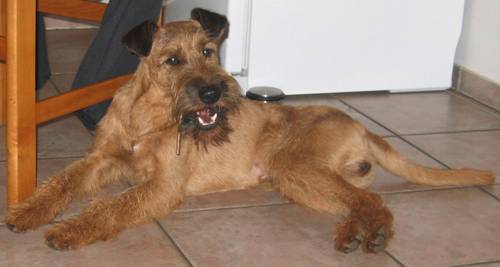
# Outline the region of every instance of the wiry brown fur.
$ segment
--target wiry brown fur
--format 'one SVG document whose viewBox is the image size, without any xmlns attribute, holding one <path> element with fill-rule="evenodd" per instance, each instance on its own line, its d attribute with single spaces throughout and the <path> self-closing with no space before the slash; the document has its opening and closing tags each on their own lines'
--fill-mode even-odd
<svg viewBox="0 0 500 267">
<path fill-rule="evenodd" d="M 406 160 L 387 143 L 339 110 L 325 107 L 306 107 L 294 108 L 282 105 L 264 104 L 242 98 L 236 81 L 220 67 L 216 53 L 221 40 L 209 36 L 195 20 L 168 24 L 156 32 L 153 47 L 148 56 L 144 56 L 133 79 L 116 93 L 107 115 L 99 125 L 94 142 L 85 158 L 72 164 L 40 186 L 34 195 L 22 203 L 10 207 L 5 219 L 6 225 L 14 231 L 23 232 L 49 222 L 75 198 L 95 193 L 104 185 L 115 182 L 122 176 L 133 179 L 136 185 L 123 193 L 93 203 L 77 217 L 56 223 L 45 235 L 47 244 L 55 249 L 73 249 L 101 240 L 112 238 L 123 229 L 167 215 L 188 196 L 251 187 L 268 178 L 283 195 L 299 203 L 320 211 L 345 215 L 347 219 L 337 227 L 335 246 L 340 251 L 349 252 L 361 246 L 366 252 L 375 252 L 384 248 L 392 235 L 393 218 L 379 195 L 364 190 L 371 181 L 371 167 L 376 161 L 390 171 L 417 183 L 437 185 L 454 184 L 491 184 L 494 179 L 491 173 L 475 170 L 439 170 L 427 168 Z M 218 126 L 210 130 L 200 130 L 190 123 L 182 124 L 182 117 L 203 106 L 195 92 L 186 89 L 195 78 L 208 83 L 223 82 L 227 87 L 216 105 L 226 111 Z M 176 66 L 165 65 L 165 60 L 174 55 L 181 59 L 184 64 Z M 178 131 L 182 132 L 180 155 L 176 155 L 176 138 Z M 215 51 L 213 56 L 205 57 L 200 53 L 205 46 Z"/>
</svg>

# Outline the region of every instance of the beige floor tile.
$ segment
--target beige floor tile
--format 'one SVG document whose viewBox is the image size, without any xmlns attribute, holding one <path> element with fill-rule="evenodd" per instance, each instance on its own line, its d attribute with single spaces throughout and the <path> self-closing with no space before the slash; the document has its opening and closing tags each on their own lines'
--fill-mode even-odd
<svg viewBox="0 0 500 267">
<path fill-rule="evenodd" d="M 409 134 L 443 132 L 473 130 L 496 129 L 500 129 L 500 115 L 487 108 L 464 97 L 459 95 L 446 92 L 433 92 L 429 93 L 407 93 L 403 94 L 379 93 L 347 94 L 339 95 L 340 98 L 369 116 L 378 122 L 399 134 Z"/>
<path fill-rule="evenodd" d="M 55 86 L 58 90 L 62 92 L 66 92 L 70 90 L 74 79 L 76 75 L 75 73 L 68 73 L 66 74 L 56 74 L 51 76 L 51 80 L 55 85 Z"/>
<path fill-rule="evenodd" d="M 72 157 L 84 155 L 91 142 L 92 138 L 89 132 L 87 131 L 76 117 L 69 115 L 59 119 L 53 120 L 38 127 L 37 136 L 38 134 L 38 158 Z M 50 81 L 37 91 L 37 98 L 40 100 L 59 94 Z M 0 126 L 0 161 L 6 161 L 6 137 L 5 126 Z"/>
<path fill-rule="evenodd" d="M 417 185 L 409 182 L 405 179 L 394 175 L 385 170 L 377 164 L 374 169 L 374 181 L 369 188 L 369 190 L 381 193 L 390 193 L 408 191 L 425 190 L 439 188 L 444 188 L 442 187 L 437 187 L 421 185 Z M 388 137 L 383 138 L 405 157 L 415 162 L 429 167 L 438 168 L 444 168 L 442 165 L 418 150 L 397 137 Z"/>
<path fill-rule="evenodd" d="M 38 157 L 41 158 L 68 157 L 73 157 L 82 156 L 85 154 L 93 139 L 91 135 L 76 117 L 72 115 L 67 116 L 43 125 L 38 128 Z"/>
<path fill-rule="evenodd" d="M 78 157 L 85 154 L 92 141 L 92 136 L 75 116 L 69 115 L 59 119 L 53 120 L 38 127 L 37 136 L 37 152 L 38 158 Z M 0 161 L 6 161 L 6 146 L 5 139 L 6 134 L 4 129 L 0 129 Z"/>
<path fill-rule="evenodd" d="M 498 184 L 500 177 L 500 131 L 489 131 L 485 132 L 473 132 L 463 133 L 441 134 L 425 135 L 411 136 L 405 137 L 411 142 L 419 147 L 448 166 L 455 168 L 473 168 L 489 170 L 493 171 L 496 175 Z"/>
<path fill-rule="evenodd" d="M 0 266 L 35 266 L 39 267 L 78 266 L 129 266 L 133 267 L 140 266 L 188 266 L 188 265 L 174 246 L 167 238 L 156 224 L 152 223 L 121 232 L 116 239 L 104 242 L 98 242 L 94 244 L 75 251 L 67 251 L 63 252 L 54 250 L 45 245 L 43 237 L 44 231 L 48 229 L 48 225 L 41 229 L 23 234 L 16 234 L 11 232 L 5 227 L 0 227 Z"/>
<path fill-rule="evenodd" d="M 58 92 L 51 81 L 49 80 L 40 88 L 36 90 L 36 97 L 37 101 L 38 101 L 54 96 L 58 94 Z"/>
<path fill-rule="evenodd" d="M 284 198 L 278 192 L 273 190 L 268 186 L 264 184 L 248 190 L 240 190 L 209 194 L 198 196 L 187 197 L 184 202 L 176 211 L 180 212 L 198 210 L 244 207 L 287 203 L 288 201 Z"/>
<path fill-rule="evenodd" d="M 452 189 L 392 195 L 385 196 L 385 200 L 394 215 L 396 237 L 390 244 L 388 251 L 407 266 L 449 266 L 489 261 L 500 260 L 500 240 L 498 236 L 500 229 L 500 202 L 489 195 L 476 188 L 468 188 L 466 189 Z"/>
<path fill-rule="evenodd" d="M 333 239 L 335 224 L 339 219 L 326 215 L 317 213 L 309 209 L 290 204 L 274 206 L 205 211 L 173 214 L 161 222 L 191 262 L 196 266 L 363 266 L 398 266 L 392 259 L 383 253 L 375 254 L 365 254 L 359 251 L 348 255 L 334 251 Z"/>
<path fill-rule="evenodd" d="M 49 97 L 57 95 L 58 93 L 52 83 L 49 81 L 44 84 L 43 87 L 37 90 L 36 94 L 37 100 L 42 100 Z M 0 161 L 6 161 L 6 137 L 5 126 L 0 126 Z M 46 143 L 51 141 L 49 137 L 45 135 L 41 135 L 39 140 L 40 144 L 38 149 L 46 147 Z M 47 128 L 53 128 L 56 126 L 47 127 L 44 126 L 39 128 L 39 133 L 43 133 L 47 131 Z"/>
<path fill-rule="evenodd" d="M 97 32 L 97 29 L 84 29 L 80 30 L 52 30 L 46 32 L 47 46 L 50 67 L 52 74 L 67 73 L 75 73 L 78 69 L 80 63 Z"/>
<path fill-rule="evenodd" d="M 393 134 L 366 117 L 359 113 L 354 110 L 337 99 L 331 94 L 319 94 L 315 95 L 298 95 L 286 96 L 282 103 L 289 105 L 297 106 L 312 105 L 317 105 L 330 106 L 339 109 L 361 123 L 371 131 L 381 136 L 393 136 Z"/>
<path fill-rule="evenodd" d="M 54 120 L 38 126 L 38 158 L 76 157 L 84 155 L 91 143 L 92 137 L 90 134 L 78 119 L 72 115 L 68 115 Z M 51 81 L 48 81 L 42 89 L 38 90 L 38 94 L 41 99 L 59 94 Z M 0 148 L 0 160 L 5 158 Z"/>
</svg>

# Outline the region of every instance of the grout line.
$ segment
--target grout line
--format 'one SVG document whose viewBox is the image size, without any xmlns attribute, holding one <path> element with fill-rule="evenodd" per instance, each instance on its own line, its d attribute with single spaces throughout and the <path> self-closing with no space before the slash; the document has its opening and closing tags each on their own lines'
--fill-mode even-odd
<svg viewBox="0 0 500 267">
<path fill-rule="evenodd" d="M 57 94 L 62 94 L 62 92 L 57 85 L 52 79 L 51 77 L 49 80 L 49 81 L 57 92 L 59 93 Z"/>
<path fill-rule="evenodd" d="M 381 193 L 377 192 L 377 194 L 388 196 L 399 195 L 417 193 L 427 192 L 436 191 L 449 191 L 454 190 L 473 189 L 479 189 L 478 186 L 472 185 L 468 186 L 459 186 L 432 188 L 419 190 L 411 191 L 401 191 L 395 192 Z"/>
<path fill-rule="evenodd" d="M 80 156 L 73 155 L 65 156 L 43 157 L 37 157 L 37 161 L 42 160 L 49 160 L 66 159 L 80 159 L 85 157 L 85 154 L 84 154 Z M 7 160 L 6 159 L 2 159 L 0 162 L 1 163 L 7 162 Z"/>
<path fill-rule="evenodd" d="M 457 90 L 446 90 L 446 92 L 453 95 L 457 95 L 462 97 L 475 103 L 480 105 L 490 111 L 491 111 L 497 115 L 500 115 L 500 110 L 499 110 L 494 107 L 488 105 L 476 99 Z"/>
<path fill-rule="evenodd" d="M 437 187 L 433 186 L 428 188 L 417 189 L 403 190 L 391 192 L 374 192 L 378 194 L 387 196 L 404 194 L 415 193 L 427 192 L 434 191 L 443 191 L 447 190 L 464 189 L 474 188 L 477 186 L 473 185 L 458 185 L 454 186 L 443 186 Z"/>
<path fill-rule="evenodd" d="M 367 118 L 373 122 L 377 125 L 388 131 L 392 134 L 393 134 L 393 137 L 398 136 L 399 136 L 396 132 L 382 124 L 370 116 L 369 116 L 355 107 L 351 105 L 344 100 L 340 98 L 335 98 L 338 100 L 342 103 L 344 104 L 358 113 Z"/>
<path fill-rule="evenodd" d="M 382 127 L 392 133 L 397 137 L 398 137 L 406 143 L 419 151 L 437 162 L 443 166 L 447 169 L 451 169 L 448 165 L 442 162 L 430 154 L 411 142 L 399 134 L 395 131 L 392 130 L 379 122 L 370 116 L 353 106 L 341 99 L 339 99 L 341 102 L 350 107 L 357 112 L 373 121 L 378 125 Z"/>
<path fill-rule="evenodd" d="M 398 136 L 396 132 L 390 129 L 376 120 L 370 116 L 369 116 L 363 112 L 351 105 L 342 99 L 340 98 L 335 97 L 335 99 L 339 101 L 351 109 L 365 117 L 377 125 L 381 127 L 391 133 L 392 135 L 386 137 L 393 137 Z"/>
<path fill-rule="evenodd" d="M 85 154 L 84 154 L 80 156 L 72 156 L 74 155 L 66 156 L 51 157 L 47 157 L 37 158 L 37 160 L 46 160 L 63 159 L 81 159 L 85 157 Z"/>
<path fill-rule="evenodd" d="M 493 260 L 489 261 L 485 261 L 472 263 L 460 265 L 454 265 L 449 267 L 470 267 L 479 266 L 481 263 L 481 265 L 486 264 L 496 263 L 500 263 L 500 260 Z"/>
<path fill-rule="evenodd" d="M 172 243 L 177 250 L 178 250 L 181 255 L 181 256 L 191 267 L 194 266 L 180 246 L 177 243 L 174 239 L 163 226 L 159 221 L 155 219 L 155 223 L 159 226 L 160 229 L 165 235 Z"/>
<path fill-rule="evenodd" d="M 491 132 L 500 131 L 500 128 L 495 128 L 491 129 L 484 129 L 470 130 L 466 130 L 448 131 L 438 132 L 420 133 L 402 134 L 399 136 L 406 136 L 410 137 L 413 136 L 430 135 L 449 134 L 457 134 L 466 133 L 485 132 Z"/>
<path fill-rule="evenodd" d="M 76 76 L 77 72 L 76 71 L 74 72 L 53 72 L 51 73 L 51 77 L 53 76 L 62 75 L 66 75 L 75 74 Z"/>
<path fill-rule="evenodd" d="M 485 193 L 492 197 L 498 201 L 500 201 L 500 198 L 495 195 L 481 186 L 475 186 L 479 189 Z M 496 184 L 492 185 L 493 186 Z"/>
<path fill-rule="evenodd" d="M 398 264 L 399 264 L 400 267 L 407 267 L 398 259 L 397 258 L 397 257 L 393 255 L 386 249 L 385 248 L 384 253 L 392 259 Z"/>
<path fill-rule="evenodd" d="M 283 206 L 287 205 L 294 204 L 294 202 L 285 202 L 281 203 L 277 203 L 261 204 L 243 206 L 233 206 L 223 207 L 209 208 L 205 208 L 186 210 L 175 210 L 174 213 L 179 214 L 188 213 L 192 213 L 210 211 L 230 210 L 237 209 L 257 208 L 266 207 L 279 206 Z"/>
</svg>

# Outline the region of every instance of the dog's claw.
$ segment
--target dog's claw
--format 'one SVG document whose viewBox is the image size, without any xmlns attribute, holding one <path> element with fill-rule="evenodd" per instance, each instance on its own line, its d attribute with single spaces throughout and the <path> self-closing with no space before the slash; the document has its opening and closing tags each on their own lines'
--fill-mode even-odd
<svg viewBox="0 0 500 267">
<path fill-rule="evenodd" d="M 381 229 L 377 231 L 376 236 L 373 240 L 368 241 L 367 246 L 368 249 L 372 252 L 379 252 L 385 249 L 386 242 L 387 236 L 385 229 L 381 228 Z"/>
<path fill-rule="evenodd" d="M 359 234 L 354 237 L 354 239 L 349 243 L 344 245 L 343 249 L 341 250 L 345 253 L 350 253 L 358 249 L 363 240 L 363 238 L 361 234 Z"/>
<path fill-rule="evenodd" d="M 7 223 L 5 223 L 5 225 L 7 228 L 9 230 L 15 233 L 21 233 L 25 232 L 25 231 L 16 227 L 16 225 Z"/>
<path fill-rule="evenodd" d="M 58 244 L 55 240 L 54 236 L 51 235 L 46 237 L 46 242 L 45 240 L 46 245 L 55 250 L 64 251 L 64 250 L 68 250 L 70 249 L 70 245 L 68 241 L 65 241 L 61 243 L 63 244 Z"/>
</svg>

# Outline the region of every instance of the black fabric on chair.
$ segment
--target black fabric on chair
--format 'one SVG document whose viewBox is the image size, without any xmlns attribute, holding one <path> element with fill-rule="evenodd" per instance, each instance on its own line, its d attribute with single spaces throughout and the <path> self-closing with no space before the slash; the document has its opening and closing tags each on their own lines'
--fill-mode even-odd
<svg viewBox="0 0 500 267">
<path fill-rule="evenodd" d="M 149 20 L 156 21 L 159 15 L 163 0 L 111 0 L 105 12 L 98 32 L 87 52 L 80 66 L 71 88 L 79 88 L 94 83 L 134 72 L 138 63 L 138 58 L 134 55 L 130 54 L 126 48 L 121 43 L 122 36 L 135 26 L 142 22 Z M 94 130 L 98 122 L 104 115 L 111 101 L 106 101 L 76 112 L 77 116 L 88 129 Z"/>
</svg>

